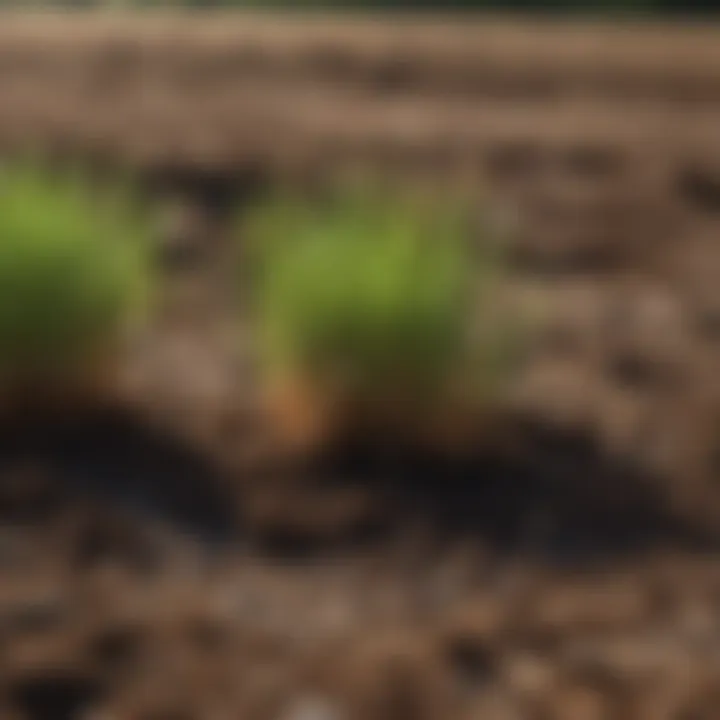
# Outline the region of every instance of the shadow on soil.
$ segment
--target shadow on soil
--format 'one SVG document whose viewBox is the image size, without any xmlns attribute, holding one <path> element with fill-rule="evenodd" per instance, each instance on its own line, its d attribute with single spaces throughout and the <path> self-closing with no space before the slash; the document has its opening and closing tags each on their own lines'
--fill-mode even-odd
<svg viewBox="0 0 720 720">
<path fill-rule="evenodd" d="M 321 556 L 387 541 L 420 526 L 440 543 L 469 539 L 500 556 L 523 556 L 564 563 L 594 563 L 662 548 L 704 551 L 719 549 L 718 537 L 708 537 L 674 514 L 658 484 L 608 462 L 586 438 L 559 435 L 537 427 L 525 430 L 521 444 L 510 453 L 453 459 L 367 444 L 349 448 L 306 466 L 285 467 L 278 476 L 251 475 L 233 487 L 215 471 L 209 459 L 119 413 L 72 420 L 17 423 L 0 440 L 0 522 L 37 521 L 54 515 L 58 508 L 92 503 L 84 546 L 91 555 L 112 540 L 113 517 L 132 518 L 130 529 L 119 530 L 119 545 L 156 520 L 212 547 L 244 537 L 256 541 L 258 550 L 286 559 Z M 249 523 L 246 504 L 256 492 L 263 492 L 280 511 Z M 359 493 L 350 503 L 336 501 L 349 490 Z"/>
<path fill-rule="evenodd" d="M 19 421 L 3 432 L 0 443 L 0 518 L 8 522 L 38 519 L 50 515 L 60 507 L 89 503 L 100 512 L 125 512 L 138 519 L 158 520 L 192 537 L 211 542 L 229 540 L 235 532 L 235 520 L 223 488 L 222 479 L 210 461 L 174 440 L 118 411 L 73 418 L 31 418 Z"/>
<path fill-rule="evenodd" d="M 354 447 L 322 462 L 313 475 L 321 484 L 352 483 L 370 489 L 375 504 L 381 504 L 386 530 L 415 524 L 428 529 L 439 542 L 470 538 L 501 556 L 520 555 L 560 563 L 596 563 L 664 548 L 706 552 L 720 549 L 720 537 L 698 530 L 690 520 L 679 517 L 663 490 L 662 484 L 608 461 L 586 437 L 559 434 L 539 426 L 524 429 L 522 443 L 513 453 L 477 456 L 459 460 L 421 454 Z"/>
</svg>

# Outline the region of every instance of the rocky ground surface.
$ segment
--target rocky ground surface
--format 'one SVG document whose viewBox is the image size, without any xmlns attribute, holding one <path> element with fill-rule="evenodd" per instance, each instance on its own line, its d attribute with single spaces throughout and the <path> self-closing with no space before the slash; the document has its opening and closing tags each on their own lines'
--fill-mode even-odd
<svg viewBox="0 0 720 720">
<path fill-rule="evenodd" d="M 6 16 L 0 24 L 0 144 L 9 149 L 35 141 L 58 156 L 90 159 L 101 169 L 126 164 L 141 170 L 151 196 L 168 203 L 158 245 L 169 265 L 165 312 L 129 352 L 125 391 L 132 407 L 73 418 L 26 419 L 4 429 L 0 446 L 0 713 L 7 720 L 653 720 L 713 720 L 720 715 L 720 586 L 718 460 L 720 429 L 720 169 L 716 131 L 720 112 L 720 46 L 713 28 L 571 26 L 408 22 L 147 19 Z M 505 292 L 533 315 L 528 361 L 517 374 L 512 439 L 459 461 L 399 453 L 350 452 L 301 466 L 279 458 L 259 417 L 247 330 L 229 309 L 228 212 L 283 179 L 311 189 L 347 172 L 359 171 L 467 190 L 513 221 Z"/>
</svg>

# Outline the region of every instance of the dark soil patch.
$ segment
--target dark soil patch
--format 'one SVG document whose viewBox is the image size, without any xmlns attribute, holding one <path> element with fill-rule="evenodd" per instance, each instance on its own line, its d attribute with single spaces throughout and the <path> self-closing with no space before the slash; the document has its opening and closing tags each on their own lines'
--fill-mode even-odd
<svg viewBox="0 0 720 720">
<path fill-rule="evenodd" d="M 29 677 L 18 681 L 11 690 L 11 703 L 19 709 L 28 720 L 75 720 L 89 707 L 98 701 L 102 694 L 99 683 L 90 678 L 59 672 Z"/>
<path fill-rule="evenodd" d="M 384 527 L 393 533 L 420 524 L 440 542 L 454 542 L 465 537 L 502 556 L 531 557 L 563 563 L 593 564 L 669 547 L 702 550 L 719 547 L 720 538 L 706 533 L 676 515 L 658 482 L 606 457 L 589 438 L 579 433 L 560 433 L 537 427 L 527 428 L 512 453 L 486 452 L 459 459 L 420 451 L 368 446 L 349 448 L 319 462 L 311 473 L 315 483 L 338 487 L 338 483 L 348 483 L 369 491 L 381 509 L 375 516 L 391 519 Z"/>
<path fill-rule="evenodd" d="M 229 540 L 236 533 L 235 520 L 222 477 L 210 460 L 168 435 L 144 425 L 127 414 L 112 411 L 87 416 L 20 420 L 11 428 L 5 428 L 0 443 L 0 514 L 5 522 L 28 517 L 28 513 L 40 516 L 53 506 L 68 505 L 86 500 L 122 508 L 149 521 L 159 520 L 193 536 L 209 541 Z"/>
</svg>

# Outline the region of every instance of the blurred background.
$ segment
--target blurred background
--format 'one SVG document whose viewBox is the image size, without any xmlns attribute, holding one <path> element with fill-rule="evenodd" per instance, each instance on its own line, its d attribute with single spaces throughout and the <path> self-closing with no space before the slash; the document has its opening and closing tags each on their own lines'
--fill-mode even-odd
<svg viewBox="0 0 720 720">
<path fill-rule="evenodd" d="M 0 14 L 0 457 L 0 718 L 28 720 L 717 720 L 720 712 L 720 34 L 713 0 L 484 0 L 340 2 L 3 2 Z M 152 276 L 152 312 L 101 360 L 97 390 L 93 332 L 110 325 L 111 307 L 137 278 L 114 273 L 130 259 L 73 242 L 119 234 L 141 241 Z M 94 212 L 14 163 L 39 158 L 51 178 L 84 168 L 92 198 L 119 179 L 131 180 L 144 221 Z M 503 332 L 480 341 L 495 364 L 455 365 L 456 319 Z M 347 185 L 376 189 L 375 202 L 332 205 L 333 192 Z M 56 374 L 62 353 L 88 336 L 79 372 Z M 440 374 L 444 400 L 426 407 L 412 394 Z M 423 199 L 416 207 L 384 205 L 391 189 Z M 339 358 L 357 384 L 351 393 L 332 373 Z M 434 207 L 468 210 L 472 231 Z M 419 239 L 428 263 L 401 261 Z M 361 418 L 359 440 L 334 436 Z M 471 250 L 441 250 L 467 234 Z M 470 307 L 461 292 L 491 289 Z"/>
<path fill-rule="evenodd" d="M 541 0 L 451 0 L 441 3 L 434 0 L 373 0 L 369 3 L 358 0 L 292 0 L 288 1 L 276 0 L 175 0 L 76 0 L 3 0 L 2 6 L 25 7 L 34 6 L 80 8 L 102 7 L 127 8 L 154 7 L 180 7 L 204 9 L 215 8 L 259 8 L 263 7 L 288 9 L 297 8 L 345 9 L 352 8 L 361 10 L 384 8 L 441 10 L 458 9 L 494 10 L 503 12 L 514 11 L 525 11 L 542 13 L 550 13 L 559 11 L 577 13 L 605 11 L 616 14 L 620 12 L 639 12 L 644 14 L 699 13 L 706 16 L 718 11 L 717 4 L 709 0 L 693 0 L 687 3 L 676 0 Z"/>
</svg>

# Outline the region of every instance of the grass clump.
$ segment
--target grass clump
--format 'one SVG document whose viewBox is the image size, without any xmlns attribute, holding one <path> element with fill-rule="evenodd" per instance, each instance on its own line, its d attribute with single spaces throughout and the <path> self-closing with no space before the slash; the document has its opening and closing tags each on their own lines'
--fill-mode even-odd
<svg viewBox="0 0 720 720">
<path fill-rule="evenodd" d="M 404 197 L 366 193 L 338 194 L 327 204 L 313 208 L 293 199 L 274 200 L 259 210 L 250 222 L 249 231 L 261 257 L 256 298 L 261 346 L 271 383 L 281 380 L 305 387 L 305 402 L 319 408 L 327 406 L 320 399 L 332 395 L 345 407 L 361 408 L 378 420 L 378 413 L 405 413 L 404 420 L 420 411 L 434 412 L 462 395 L 463 401 L 477 400 L 477 390 L 487 384 L 483 373 L 490 367 L 487 343 L 479 348 L 473 338 L 473 318 L 479 291 L 500 267 L 488 252 L 479 257 L 473 250 L 471 216 L 463 207 L 438 203 L 420 204 Z"/>
<path fill-rule="evenodd" d="M 143 309 L 149 281 L 147 254 L 149 247 L 147 226 L 135 211 L 130 194 L 123 188 L 105 192 L 95 192 L 88 178 L 79 172 L 56 175 L 49 172 L 39 163 L 23 162 L 4 168 L 0 178 L 0 389 L 6 391 L 19 384 L 65 383 L 89 371 L 99 362 L 108 362 L 126 325 Z"/>
</svg>

